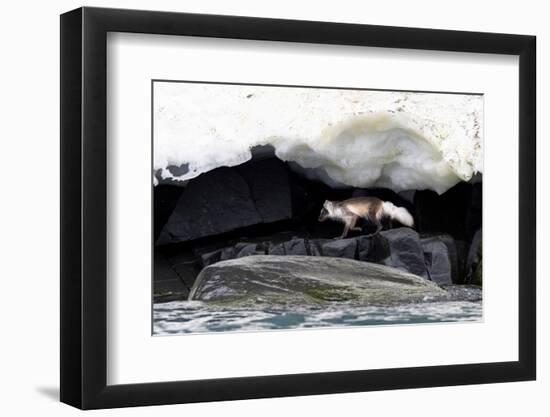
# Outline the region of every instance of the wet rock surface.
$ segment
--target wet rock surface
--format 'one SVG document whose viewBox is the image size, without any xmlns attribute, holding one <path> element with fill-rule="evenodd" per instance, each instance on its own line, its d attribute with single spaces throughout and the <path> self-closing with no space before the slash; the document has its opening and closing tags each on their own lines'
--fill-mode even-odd
<svg viewBox="0 0 550 417">
<path fill-rule="evenodd" d="M 380 304 L 429 301 L 448 298 L 447 292 L 434 283 L 420 277 L 389 267 L 371 263 L 342 258 L 322 257 L 260 255 L 220 262 L 202 270 L 191 290 L 189 300 L 211 301 L 229 303 L 258 303 L 256 302 L 299 304 L 342 301 L 359 302 L 363 304 Z"/>
</svg>

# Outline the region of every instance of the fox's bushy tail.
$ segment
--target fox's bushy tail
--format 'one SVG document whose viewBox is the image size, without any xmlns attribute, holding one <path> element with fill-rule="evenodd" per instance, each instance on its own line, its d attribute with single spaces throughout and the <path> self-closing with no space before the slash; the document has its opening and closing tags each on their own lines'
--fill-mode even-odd
<svg viewBox="0 0 550 417">
<path fill-rule="evenodd" d="M 390 202 L 383 202 L 382 207 L 382 212 L 383 216 L 386 216 L 398 221 L 402 224 L 409 227 L 414 227 L 414 220 L 412 216 L 406 208 L 396 206 Z"/>
</svg>

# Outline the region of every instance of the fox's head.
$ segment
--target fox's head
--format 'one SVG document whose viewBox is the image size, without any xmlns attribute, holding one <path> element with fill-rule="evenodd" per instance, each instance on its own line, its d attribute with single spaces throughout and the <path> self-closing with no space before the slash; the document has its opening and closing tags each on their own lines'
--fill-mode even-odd
<svg viewBox="0 0 550 417">
<path fill-rule="evenodd" d="M 326 200 L 324 203 L 319 216 L 318 221 L 321 222 L 327 220 L 330 216 L 333 210 L 333 202 Z"/>
</svg>

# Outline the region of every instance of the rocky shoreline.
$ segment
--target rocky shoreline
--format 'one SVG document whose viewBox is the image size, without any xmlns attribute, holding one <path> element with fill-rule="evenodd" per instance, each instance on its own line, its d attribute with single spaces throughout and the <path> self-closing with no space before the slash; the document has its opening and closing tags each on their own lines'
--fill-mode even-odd
<svg viewBox="0 0 550 417">
<path fill-rule="evenodd" d="M 481 262 L 481 178 L 459 183 L 442 195 L 429 191 L 406 191 L 398 194 L 386 189 L 334 189 L 295 173 L 288 164 L 269 156 L 264 149 L 261 158 L 232 168 L 219 168 L 191 180 L 185 187 L 162 185 L 155 188 L 154 302 L 186 300 L 203 272 L 225 265 L 248 265 L 250 256 L 257 260 L 272 258 L 282 264 L 298 257 L 308 264 L 326 265 L 331 262 L 357 262 L 367 269 L 381 266 L 416 276 L 447 291 L 457 286 L 482 285 Z M 325 199 L 338 200 L 361 195 L 375 196 L 407 208 L 414 216 L 415 228 L 386 226 L 382 232 L 373 235 L 369 224 L 362 224 L 362 231 L 344 239 L 333 239 L 341 233 L 342 225 L 334 222 L 319 223 L 317 219 L 320 207 Z M 339 272 L 334 268 L 333 272 L 336 280 Z M 482 296 L 479 290 L 473 298 Z M 290 265 L 287 273 L 293 275 Z"/>
<path fill-rule="evenodd" d="M 241 241 L 213 250 L 209 248 L 200 248 L 188 253 L 179 253 L 174 256 L 162 257 L 158 254 L 156 268 L 163 279 L 157 279 L 155 283 L 155 302 L 170 301 L 188 298 L 193 286 L 204 271 L 217 266 L 218 270 L 223 266 L 232 265 L 234 270 L 238 262 L 228 263 L 251 257 L 263 260 L 270 259 L 283 263 L 285 259 L 292 260 L 299 258 L 304 262 L 311 261 L 320 265 L 326 265 L 327 260 L 345 260 L 363 264 L 366 270 L 371 265 L 379 265 L 414 275 L 428 282 L 432 282 L 440 287 L 469 284 L 481 285 L 481 277 L 479 282 L 468 282 L 468 273 L 479 269 L 480 258 L 475 255 L 476 247 L 472 246 L 465 265 L 461 264 L 458 250 L 454 240 L 450 235 L 440 235 L 422 236 L 410 228 L 400 228 L 380 232 L 375 235 L 362 235 L 341 240 L 327 239 L 311 239 L 295 236 L 283 241 L 277 240 L 249 240 Z M 335 278 L 344 273 L 334 269 Z M 292 275 L 292 269 L 288 263 L 288 275 Z M 243 266 L 243 277 L 247 270 Z"/>
</svg>

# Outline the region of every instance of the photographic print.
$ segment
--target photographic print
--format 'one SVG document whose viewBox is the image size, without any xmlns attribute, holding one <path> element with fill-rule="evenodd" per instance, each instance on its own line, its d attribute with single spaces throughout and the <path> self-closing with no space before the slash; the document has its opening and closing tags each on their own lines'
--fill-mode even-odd
<svg viewBox="0 0 550 417">
<path fill-rule="evenodd" d="M 265 331 L 314 328 L 482 321 L 482 183 L 483 161 L 483 95 L 470 92 L 418 92 L 329 87 L 237 84 L 172 80 L 152 80 L 152 96 L 153 276 L 153 335 L 241 331 Z"/>
</svg>

